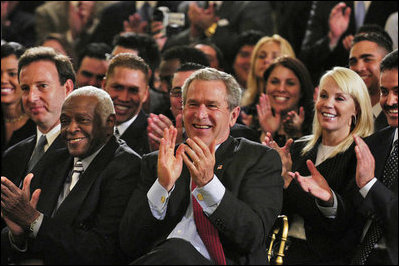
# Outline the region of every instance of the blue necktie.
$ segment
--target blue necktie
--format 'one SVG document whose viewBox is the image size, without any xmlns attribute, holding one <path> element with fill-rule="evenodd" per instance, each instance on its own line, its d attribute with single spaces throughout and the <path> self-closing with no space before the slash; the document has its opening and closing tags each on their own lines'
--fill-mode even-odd
<svg viewBox="0 0 399 266">
<path fill-rule="evenodd" d="M 366 11 L 365 10 L 365 5 L 364 1 L 357 1 L 356 4 L 355 14 L 356 24 L 356 29 L 358 30 L 363 24 L 365 16 Z"/>
</svg>

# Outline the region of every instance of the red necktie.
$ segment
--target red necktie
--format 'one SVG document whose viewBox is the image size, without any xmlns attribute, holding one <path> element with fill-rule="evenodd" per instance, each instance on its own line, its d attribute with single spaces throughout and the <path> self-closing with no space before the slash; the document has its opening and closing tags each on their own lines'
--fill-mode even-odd
<svg viewBox="0 0 399 266">
<path fill-rule="evenodd" d="M 212 259 L 219 265 L 226 265 L 225 257 L 222 245 L 220 241 L 219 235 L 217 230 L 209 220 L 203 212 L 202 208 L 192 194 L 193 213 L 198 233 L 206 247 Z M 196 183 L 192 182 L 192 191 L 196 187 Z"/>
</svg>

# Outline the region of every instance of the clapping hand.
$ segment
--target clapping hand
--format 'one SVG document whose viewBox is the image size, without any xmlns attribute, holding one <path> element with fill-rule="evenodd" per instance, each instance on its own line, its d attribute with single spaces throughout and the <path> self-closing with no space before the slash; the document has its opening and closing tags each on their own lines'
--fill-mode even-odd
<svg viewBox="0 0 399 266">
<path fill-rule="evenodd" d="M 356 182 L 358 187 L 361 188 L 365 186 L 370 180 L 374 178 L 375 166 L 375 160 L 366 143 L 358 136 L 354 135 L 354 139 L 356 144 L 355 149 L 356 156 L 357 160 L 356 175 Z"/>
<path fill-rule="evenodd" d="M 284 147 L 279 147 L 277 143 L 273 140 L 271 132 L 267 132 L 264 140 L 262 143 L 265 145 L 270 147 L 274 149 L 279 153 L 282 163 L 282 174 L 281 174 L 284 180 L 284 189 L 288 187 L 292 180 L 293 179 L 288 173 L 292 168 L 292 161 L 291 157 L 290 148 L 293 142 L 293 139 L 288 139 Z"/>
<path fill-rule="evenodd" d="M 282 123 L 283 123 L 284 130 L 287 134 L 291 136 L 296 137 L 300 136 L 302 133 L 302 125 L 304 121 L 305 117 L 305 112 L 303 107 L 301 106 L 299 109 L 299 114 L 295 111 L 293 110 L 287 113 Z"/>
<path fill-rule="evenodd" d="M 310 177 L 305 177 L 301 176 L 298 172 L 292 173 L 294 172 L 289 172 L 288 174 L 297 181 L 303 190 L 308 193 L 320 200 L 327 203 L 325 204 L 332 207 L 333 203 L 333 195 L 331 190 L 327 182 L 317 169 L 311 160 L 307 160 L 306 163 L 311 175 Z"/>
<path fill-rule="evenodd" d="M 261 127 L 263 132 L 270 132 L 273 134 L 278 130 L 280 126 L 281 118 L 280 113 L 276 113 L 273 115 L 272 109 L 270 103 L 269 96 L 263 93 L 262 93 L 259 99 L 259 104 L 256 105 L 258 116 L 259 123 Z"/>
</svg>

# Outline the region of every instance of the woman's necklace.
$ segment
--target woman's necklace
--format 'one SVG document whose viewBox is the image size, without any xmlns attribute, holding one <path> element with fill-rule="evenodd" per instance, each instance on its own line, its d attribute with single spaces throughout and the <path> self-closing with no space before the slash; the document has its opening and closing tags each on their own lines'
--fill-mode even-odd
<svg viewBox="0 0 399 266">
<path fill-rule="evenodd" d="M 19 116 L 18 117 L 9 119 L 5 118 L 5 122 L 8 123 L 13 123 L 21 121 L 26 115 L 26 113 L 24 113 Z"/>
</svg>

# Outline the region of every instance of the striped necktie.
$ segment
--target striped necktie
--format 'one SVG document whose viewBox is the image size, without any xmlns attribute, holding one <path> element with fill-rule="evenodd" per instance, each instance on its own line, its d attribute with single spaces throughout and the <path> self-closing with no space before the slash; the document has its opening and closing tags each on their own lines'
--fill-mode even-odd
<svg viewBox="0 0 399 266">
<path fill-rule="evenodd" d="M 193 212 L 197 230 L 198 233 L 205 245 L 211 257 L 217 265 L 226 265 L 225 257 L 222 245 L 220 241 L 219 235 L 217 230 L 205 215 L 203 212 L 202 208 L 192 194 Z M 193 190 L 197 185 L 192 181 L 191 189 Z M 198 193 L 198 200 L 203 200 L 202 195 Z"/>
<path fill-rule="evenodd" d="M 44 147 L 47 143 L 47 139 L 45 135 L 42 135 L 39 139 L 38 143 L 34 150 L 31 158 L 28 164 L 28 172 L 26 173 L 29 173 L 34 167 L 41 158 L 45 152 L 44 149 Z"/>
</svg>

